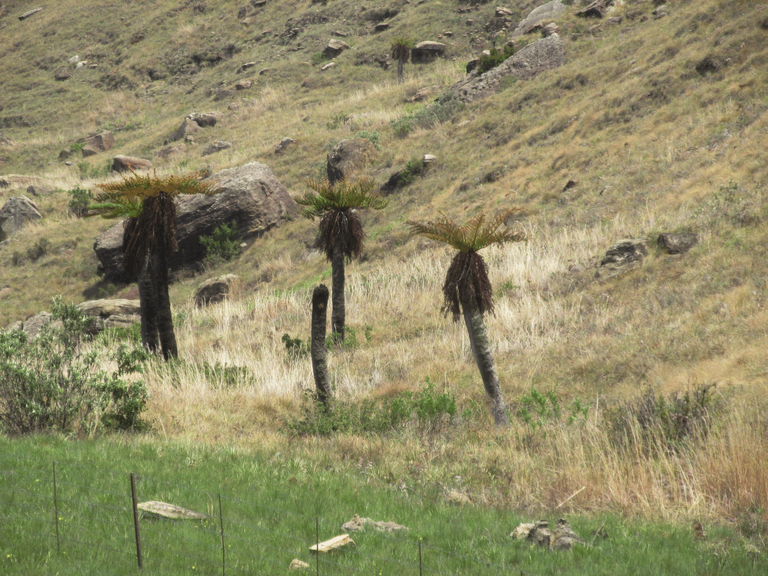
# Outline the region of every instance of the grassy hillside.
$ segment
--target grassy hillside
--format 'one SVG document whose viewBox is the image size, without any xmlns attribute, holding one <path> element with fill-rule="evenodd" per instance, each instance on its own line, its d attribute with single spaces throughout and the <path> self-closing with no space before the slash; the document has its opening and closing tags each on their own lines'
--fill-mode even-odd
<svg viewBox="0 0 768 576">
<path fill-rule="evenodd" d="M 8 1 L 0 21 L 2 88 L 0 115 L 4 136 L 2 172 L 46 177 L 58 191 L 39 200 L 46 217 L 0 248 L 0 326 L 46 308 L 55 293 L 75 301 L 127 290 L 100 282 L 90 243 L 109 223 L 68 216 L 66 190 L 105 179 L 107 159 L 119 153 L 152 158 L 189 112 L 218 111 L 222 120 L 166 159 L 154 159 L 160 173 L 233 167 L 255 159 L 268 164 L 295 197 L 307 191 L 303 179 L 319 175 L 331 144 L 362 132 L 379 143 L 379 158 L 361 173 L 382 182 L 412 159 L 434 153 L 438 165 L 392 196 L 386 211 L 362 215 L 368 236 L 364 259 L 348 267 L 347 322 L 357 331 L 358 347 L 331 352 L 330 365 L 338 396 L 354 401 L 419 389 L 427 378 L 456 399 L 463 418 L 426 435 L 413 428 L 381 437 L 342 433 L 333 441 L 285 439 L 283 420 L 300 413 L 300 391 L 313 385 L 309 360 L 288 355 L 281 336 L 308 337 L 310 288 L 330 276 L 330 265 L 312 246 L 315 224 L 294 220 L 253 243 L 238 260 L 172 285 L 182 362 L 172 367 L 151 363 L 145 375 L 152 393 L 148 415 L 156 437 L 299 447 L 311 458 L 369 462 L 391 487 L 405 478 L 419 488 L 456 483 L 480 503 L 537 511 L 549 510 L 586 485 L 562 510 L 602 510 L 674 519 L 711 518 L 765 526 L 768 495 L 766 313 L 766 201 L 768 166 L 763 144 L 768 126 L 768 8 L 750 0 L 669 0 L 667 17 L 654 18 L 652 1 L 616 2 L 617 25 L 578 18 L 569 11 L 556 19 L 567 53 L 567 64 L 527 81 L 505 81 L 497 94 L 459 109 L 442 123 L 418 125 L 424 105 L 404 102 L 419 89 L 435 85 L 444 90 L 463 77 L 466 61 L 505 39 L 494 5 L 447 2 L 357 4 L 344 0 L 321 4 L 274 0 L 238 19 L 239 2 L 40 4 L 45 10 L 21 22 L 22 3 Z M 440 211 L 461 219 L 510 207 L 523 207 L 526 216 L 514 224 L 528 234 L 528 242 L 485 251 L 495 292 L 496 315 L 487 319 L 502 386 L 514 419 L 509 432 L 492 431 L 487 405 L 463 328 L 440 315 L 441 288 L 451 251 L 408 234 L 406 219 L 430 219 Z M 702 417 L 709 432 L 689 451 L 667 446 L 668 431 L 643 431 L 640 417 L 627 424 L 618 408 L 631 402 L 637 417 L 651 396 L 692 393 L 716 383 L 703 413 L 684 412 L 680 418 Z M 447 57 L 432 64 L 406 64 L 404 84 L 374 62 L 401 35 L 447 42 Z M 623 237 L 644 239 L 651 250 L 639 268 L 613 279 L 594 277 L 605 250 Z M 195 309 L 189 299 L 201 280 L 229 271 L 243 278 L 242 291 L 228 303 Z M 113 130 L 117 143 L 111 151 L 64 166 L 57 154 L 95 130 Z M 667 255 L 655 248 L 659 232 L 695 232 L 700 242 L 685 255 Z M 520 411 L 534 392 L 554 392 L 564 414 L 553 415 L 549 399 L 533 423 Z M 350 46 L 325 73 L 318 55 L 336 31 Z M 373 35 L 372 10 L 397 8 L 388 31 Z M 538 2 L 509 2 L 515 26 Z M 244 79 L 254 84 L 217 100 L 216 91 Z M 201 158 L 204 146 L 225 139 L 233 148 Z M 569 409 L 577 399 L 587 415 L 568 425 Z M 284 155 L 274 155 L 274 148 L 286 135 L 297 141 Z M 47 252 L 33 261 L 27 252 L 46 238 Z M 209 368 L 237 367 L 234 381 Z M 75 53 L 97 68 L 67 65 Z M 73 76 L 57 82 L 53 73 L 66 67 Z"/>
</svg>

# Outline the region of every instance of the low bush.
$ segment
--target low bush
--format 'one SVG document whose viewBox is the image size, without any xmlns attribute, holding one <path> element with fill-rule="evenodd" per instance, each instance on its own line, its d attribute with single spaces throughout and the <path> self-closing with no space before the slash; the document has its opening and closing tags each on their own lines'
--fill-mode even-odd
<svg viewBox="0 0 768 576">
<path fill-rule="evenodd" d="M 333 400 L 327 405 L 320 404 L 314 391 L 305 391 L 302 397 L 299 416 L 290 418 L 285 421 L 285 429 L 292 435 L 302 436 L 306 435 L 329 436 L 338 433 L 367 434 L 381 434 L 402 429 L 411 424 L 420 434 L 431 434 L 442 430 L 446 423 L 456 414 L 457 408 L 455 397 L 446 393 L 438 393 L 433 382 L 427 377 L 423 386 L 417 393 L 403 392 L 388 398 L 368 398 L 357 401 Z"/>
<path fill-rule="evenodd" d="M 211 236 L 200 236 L 200 243 L 204 247 L 205 251 L 204 263 L 211 267 L 230 261 L 238 257 L 241 253 L 240 242 L 238 235 L 236 222 L 232 221 L 229 225 L 222 224 L 214 230 Z"/>
<path fill-rule="evenodd" d="M 47 431 L 72 432 L 93 432 L 106 429 L 126 429 L 140 425 L 139 417 L 146 404 L 148 393 L 143 381 L 126 382 L 121 377 L 140 370 L 140 364 L 148 357 L 143 349 L 120 345 L 111 358 L 118 363 L 118 370 L 110 374 L 101 368 L 101 359 L 95 349 L 87 350 L 85 344 L 89 338 L 87 330 L 93 319 L 85 316 L 73 305 L 64 305 L 59 297 L 53 301 L 52 322 L 46 325 L 36 337 L 30 339 L 22 330 L 0 332 L 0 427 L 9 434 L 23 434 Z"/>
<path fill-rule="evenodd" d="M 84 217 L 88 211 L 88 206 L 94 201 L 93 193 L 89 190 L 83 189 L 77 186 L 76 188 L 69 190 L 68 193 L 71 197 L 69 203 L 69 209 L 72 214 L 79 218 Z"/>
<path fill-rule="evenodd" d="M 395 136 L 400 137 L 404 137 L 417 127 L 429 129 L 448 120 L 462 107 L 462 103 L 458 100 L 452 97 L 440 98 L 428 106 L 421 107 L 397 119 L 392 120 L 391 123 Z"/>
<path fill-rule="evenodd" d="M 492 47 L 489 55 L 484 54 L 481 56 L 477 65 L 477 70 L 479 75 L 484 73 L 496 67 L 514 54 L 514 46 L 506 46 L 501 50 Z"/>
</svg>

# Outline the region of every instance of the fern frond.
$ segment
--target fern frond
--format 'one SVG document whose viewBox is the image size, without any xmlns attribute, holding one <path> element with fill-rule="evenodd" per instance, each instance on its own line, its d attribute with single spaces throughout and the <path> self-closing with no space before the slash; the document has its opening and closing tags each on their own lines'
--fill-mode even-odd
<svg viewBox="0 0 768 576">
<path fill-rule="evenodd" d="M 463 227 L 441 212 L 439 218 L 425 223 L 410 221 L 405 222 L 410 227 L 412 235 L 421 235 L 447 244 L 463 253 L 476 252 L 492 244 L 501 244 L 507 242 L 515 242 L 525 240 L 525 234 L 508 230 L 499 230 L 500 226 L 512 215 L 521 210 L 516 208 L 503 211 L 486 223 L 484 214 L 480 214 L 470 219 Z"/>
<path fill-rule="evenodd" d="M 332 211 L 344 211 L 354 209 L 383 209 L 389 202 L 377 194 L 371 192 L 375 186 L 375 182 L 371 179 L 342 180 L 332 184 L 327 180 L 315 180 L 304 181 L 316 194 L 308 192 L 296 200 L 297 204 L 308 207 L 303 211 L 304 216 L 310 219 L 323 216 Z"/>
</svg>

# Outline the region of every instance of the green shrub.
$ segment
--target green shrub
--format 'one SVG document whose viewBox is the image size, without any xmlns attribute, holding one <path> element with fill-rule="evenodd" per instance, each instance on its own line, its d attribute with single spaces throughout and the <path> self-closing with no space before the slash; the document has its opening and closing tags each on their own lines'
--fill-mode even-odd
<svg viewBox="0 0 768 576">
<path fill-rule="evenodd" d="M 77 187 L 67 192 L 71 197 L 69 204 L 69 209 L 76 217 L 80 218 L 86 215 L 88 211 L 88 207 L 92 202 L 94 198 L 92 192 L 88 190 Z"/>
<path fill-rule="evenodd" d="M 379 434 L 397 431 L 410 423 L 416 431 L 422 434 L 430 434 L 441 430 L 447 420 L 454 416 L 457 410 L 455 397 L 446 393 L 437 393 L 430 379 L 426 377 L 424 385 L 417 393 L 402 392 L 390 398 L 369 398 L 357 401 L 334 400 L 327 405 L 318 404 L 316 391 L 305 391 L 301 400 L 299 416 L 287 419 L 284 427 L 290 435 L 305 435 L 328 436 L 338 433 L 365 434 Z"/>
<path fill-rule="evenodd" d="M 480 57 L 477 67 L 478 74 L 480 75 L 494 68 L 503 62 L 508 58 L 514 54 L 514 47 L 507 45 L 502 51 L 495 48 L 491 48 L 489 56 L 484 54 Z"/>
<path fill-rule="evenodd" d="M 418 127 L 429 129 L 448 120 L 462 107 L 462 103 L 453 97 L 439 98 L 433 103 L 428 106 L 423 106 L 416 109 L 399 118 L 392 120 L 391 123 L 395 136 L 400 137 L 405 137 L 414 129 Z"/>
<path fill-rule="evenodd" d="M 229 388 L 244 384 L 249 384 L 253 382 L 253 377 L 250 371 L 246 367 L 233 365 L 224 365 L 217 361 L 215 365 L 204 362 L 202 368 L 203 373 L 207 381 L 213 385 L 219 387 Z"/>
<path fill-rule="evenodd" d="M 200 242 L 205 250 L 204 262 L 208 265 L 213 267 L 223 262 L 231 261 L 240 255 L 241 251 L 236 222 L 232 221 L 230 225 L 222 224 L 216 228 L 211 236 L 200 236 Z"/>
<path fill-rule="evenodd" d="M 126 429 L 140 424 L 138 419 L 146 404 L 148 393 L 142 380 L 126 383 L 120 377 L 138 370 L 140 363 L 146 359 L 146 351 L 120 346 L 113 357 L 118 362 L 118 370 L 110 374 L 100 368 L 100 359 L 95 351 L 85 351 L 83 345 L 88 338 L 87 331 L 93 319 L 85 316 L 72 305 L 64 305 L 58 296 L 53 303 L 52 322 L 46 325 L 36 337 L 31 339 L 22 331 L 0 332 L 0 425 L 5 432 L 12 434 L 23 434 L 47 431 L 72 432 L 101 429 Z"/>
<path fill-rule="evenodd" d="M 306 343 L 299 338 L 292 338 L 289 334 L 285 333 L 282 337 L 282 341 L 285 345 L 289 359 L 294 360 L 302 358 L 308 354 L 311 343 L 311 339 L 308 339 Z"/>
<path fill-rule="evenodd" d="M 356 138 L 363 138 L 369 140 L 374 146 L 377 150 L 381 150 L 380 142 L 380 133 L 377 131 L 358 131 L 355 135 Z"/>
<path fill-rule="evenodd" d="M 650 389 L 636 398 L 606 410 L 604 417 L 611 442 L 618 447 L 623 447 L 640 445 L 644 452 L 651 454 L 659 451 L 668 452 L 677 452 L 692 442 L 707 437 L 714 420 L 725 408 L 722 399 L 714 394 L 715 384 L 700 386 L 683 394 L 675 393 L 667 396 L 657 395 Z"/>
<path fill-rule="evenodd" d="M 564 415 L 562 411 L 558 397 L 555 391 L 551 390 L 543 394 L 534 388 L 529 393 L 522 396 L 519 401 L 516 416 L 533 430 L 542 429 L 549 426 L 562 424 Z M 570 425 L 579 420 L 585 420 L 588 414 L 588 407 L 583 405 L 580 398 L 576 398 L 568 408 L 567 415 L 565 415 L 565 424 Z"/>
</svg>

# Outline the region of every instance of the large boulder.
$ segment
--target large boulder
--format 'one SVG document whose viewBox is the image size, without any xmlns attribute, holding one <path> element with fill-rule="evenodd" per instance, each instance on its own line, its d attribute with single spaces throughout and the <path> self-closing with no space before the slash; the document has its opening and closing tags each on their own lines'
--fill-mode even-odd
<svg viewBox="0 0 768 576">
<path fill-rule="evenodd" d="M 530 79 L 547 70 L 554 69 L 566 63 L 564 43 L 557 33 L 530 44 L 494 68 L 479 76 L 475 70 L 452 88 L 448 95 L 464 102 L 471 102 L 494 93 L 498 88 L 502 79 L 508 76 L 512 76 L 520 80 Z"/>
<path fill-rule="evenodd" d="M 350 48 L 350 46 L 344 42 L 340 40 L 336 39 L 331 39 L 328 44 L 323 51 L 324 56 L 330 59 L 334 58 L 339 55 L 344 51 Z"/>
<path fill-rule="evenodd" d="M 432 41 L 424 41 L 418 43 L 412 48 L 411 55 L 411 59 L 413 63 L 427 63 L 432 61 L 439 57 L 444 55 L 446 44 Z"/>
<path fill-rule="evenodd" d="M 194 298 L 196 306 L 202 306 L 220 302 L 227 298 L 239 281 L 239 276 L 232 274 L 228 274 L 224 276 L 212 278 L 199 285 Z"/>
<path fill-rule="evenodd" d="M 114 144 L 114 137 L 111 132 L 107 131 L 89 137 L 85 145 L 82 150 L 83 157 L 92 156 L 110 149 Z"/>
<path fill-rule="evenodd" d="M 77 305 L 77 308 L 87 316 L 94 318 L 94 320 L 87 330 L 92 334 L 97 334 L 108 328 L 129 328 L 135 323 L 141 323 L 140 308 L 140 303 L 138 300 L 116 299 L 99 299 L 101 300 L 87 301 Z"/>
<path fill-rule="evenodd" d="M 542 25 L 545 21 L 550 20 L 560 15 L 566 11 L 567 7 L 563 4 L 562 0 L 553 0 L 536 8 L 528 14 L 526 18 L 522 20 L 512 34 L 512 38 L 527 34 L 535 30 L 537 27 Z"/>
<path fill-rule="evenodd" d="M 267 165 L 255 162 L 239 167 L 220 171 L 211 178 L 222 191 L 212 196 L 196 195 L 180 196 L 175 199 L 177 211 L 177 237 L 179 249 L 168 260 L 172 270 L 196 264 L 204 255 L 204 249 L 199 240 L 202 235 L 210 236 L 217 227 L 235 221 L 240 238 L 256 237 L 280 225 L 284 219 L 296 216 L 298 212 L 297 205 Z M 127 280 L 121 270 L 123 222 L 117 224 L 99 236 L 94 243 L 94 249 L 107 279 Z"/>
<path fill-rule="evenodd" d="M 344 139 L 330 151 L 327 156 L 327 173 L 329 181 L 332 183 L 342 179 L 349 178 L 354 171 L 358 170 L 367 164 L 378 155 L 376 148 L 368 139 L 362 138 Z"/>
<path fill-rule="evenodd" d="M 12 234 L 18 231 L 28 222 L 35 220 L 41 219 L 42 215 L 34 202 L 25 196 L 10 197 L 0 210 L 0 241 L 4 241 Z"/>
<path fill-rule="evenodd" d="M 113 160 L 112 166 L 112 170 L 116 172 L 142 171 L 149 170 L 153 166 L 151 161 L 135 157 L 121 155 L 117 155 Z"/>
</svg>

